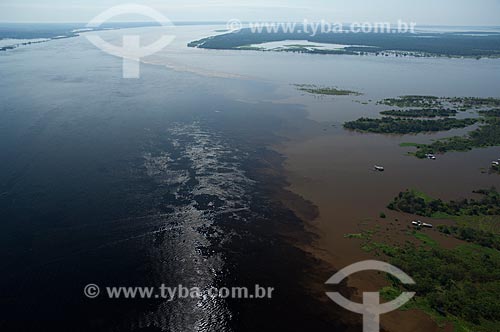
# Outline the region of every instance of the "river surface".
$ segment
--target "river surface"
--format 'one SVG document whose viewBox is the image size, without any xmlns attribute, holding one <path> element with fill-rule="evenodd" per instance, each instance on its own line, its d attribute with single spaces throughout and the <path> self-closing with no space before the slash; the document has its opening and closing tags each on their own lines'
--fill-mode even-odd
<svg viewBox="0 0 500 332">
<path fill-rule="evenodd" d="M 422 142 L 452 134 L 463 134 L 466 129 L 431 135 L 401 136 L 361 135 L 342 130 L 342 123 L 363 116 L 378 116 L 378 99 L 406 94 L 500 97 L 500 60 L 491 60 L 330 56 L 248 51 L 224 51 L 187 48 L 188 42 L 216 34 L 221 26 L 185 26 L 174 28 L 142 28 L 98 32 L 103 38 L 118 44 L 124 34 L 139 34 L 146 45 L 164 33 L 176 35 L 175 41 L 160 53 L 144 59 L 139 80 L 122 79 L 122 60 L 98 50 L 82 36 L 26 46 L 0 54 L 0 130 L 1 284 L 2 330 L 161 331 L 228 331 L 283 330 L 347 331 L 360 323 L 308 288 L 311 283 L 320 285 L 338 268 L 359 258 L 343 237 L 360 219 L 373 216 L 399 191 L 413 186 L 442 198 L 459 198 L 483 186 L 500 185 L 500 177 L 480 171 L 500 156 L 500 148 L 481 149 L 466 153 L 450 153 L 434 162 L 408 157 L 399 142 Z M 82 288 L 91 283 L 106 286 L 157 286 L 162 283 L 200 288 L 263 285 L 277 288 L 272 300 L 183 299 L 178 301 L 85 299 Z M 296 215 L 298 208 L 275 199 L 284 195 L 286 187 L 320 208 L 313 235 Z M 359 91 L 360 97 L 317 97 L 297 91 L 293 84 L 318 84 Z M 320 246 L 337 260 L 338 265 L 329 267 L 301 247 Z M 378 175 L 369 169 L 377 162 L 389 171 Z M 307 206 L 297 195 L 295 203 Z"/>
</svg>

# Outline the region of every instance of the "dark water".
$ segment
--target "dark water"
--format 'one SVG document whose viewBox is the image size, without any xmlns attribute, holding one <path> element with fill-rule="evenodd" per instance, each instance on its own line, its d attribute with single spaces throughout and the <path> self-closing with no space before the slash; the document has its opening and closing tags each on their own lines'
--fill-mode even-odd
<svg viewBox="0 0 500 332">
<path fill-rule="evenodd" d="M 67 39 L 4 53 L 0 58 L 1 77 L 0 82 L 0 253 L 0 330 L 5 331 L 210 331 L 302 330 L 307 327 L 317 331 L 345 330 L 336 313 L 305 292 L 306 271 L 319 263 L 292 245 L 284 234 L 299 234 L 303 241 L 308 241 L 309 235 L 303 231 L 301 222 L 273 198 L 285 182 L 274 174 L 283 160 L 265 147 L 280 140 L 274 133 L 284 126 L 304 121 L 304 110 L 262 102 L 249 104 L 220 92 L 230 90 L 236 95 L 267 97 L 272 91 L 271 86 L 252 82 L 202 77 L 143 65 L 141 80 L 122 80 L 120 60 L 105 55 L 78 39 Z M 174 301 L 85 299 L 82 288 L 90 283 L 106 286 L 158 286 L 162 283 L 207 289 L 212 286 L 270 286 L 276 288 L 273 300 L 182 300 Z"/>
</svg>

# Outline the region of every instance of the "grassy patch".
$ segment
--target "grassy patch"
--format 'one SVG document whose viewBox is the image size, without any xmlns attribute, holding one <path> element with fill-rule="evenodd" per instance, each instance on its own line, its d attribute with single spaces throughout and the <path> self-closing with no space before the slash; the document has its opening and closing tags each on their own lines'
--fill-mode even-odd
<svg viewBox="0 0 500 332">
<path fill-rule="evenodd" d="M 380 298 L 387 302 L 394 300 L 400 296 L 402 292 L 401 291 L 400 289 L 394 286 L 389 286 L 385 287 L 380 290 Z"/>
<path fill-rule="evenodd" d="M 494 234 L 500 235 L 500 216 L 461 216 L 453 216 L 451 219 L 456 221 L 459 226 L 470 227 L 475 229 L 493 233 Z"/>
<path fill-rule="evenodd" d="M 365 243 L 362 247 L 363 250 L 367 252 L 372 252 L 377 255 L 379 256 L 383 254 L 383 255 L 388 256 L 392 256 L 396 254 L 395 248 L 387 244 L 374 242 Z"/>
<path fill-rule="evenodd" d="M 427 234 L 420 232 L 414 232 L 413 234 L 415 238 L 416 238 L 421 241 L 424 245 L 431 247 L 437 247 L 438 245 L 438 243 L 427 235 Z"/>
<path fill-rule="evenodd" d="M 366 235 L 361 233 L 357 233 L 355 234 L 346 234 L 345 233 L 344 238 L 355 239 L 365 239 L 366 237 Z"/>
</svg>

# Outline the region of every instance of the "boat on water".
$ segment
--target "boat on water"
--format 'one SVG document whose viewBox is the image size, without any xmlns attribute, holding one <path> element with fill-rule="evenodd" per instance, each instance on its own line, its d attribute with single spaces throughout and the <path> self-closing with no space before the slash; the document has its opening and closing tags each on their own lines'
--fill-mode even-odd
<svg viewBox="0 0 500 332">
<path fill-rule="evenodd" d="M 386 169 L 382 166 L 375 165 L 374 168 L 374 170 L 381 172 L 384 172 L 385 170 Z"/>
<path fill-rule="evenodd" d="M 416 221 L 412 221 L 412 225 L 418 228 L 423 228 L 421 227 L 428 228 L 433 228 L 433 225 L 428 223 L 423 223 L 423 222 L 419 220 L 414 220 Z"/>
<path fill-rule="evenodd" d="M 436 158 L 434 154 L 426 154 L 426 158 L 432 160 L 436 160 Z"/>
</svg>

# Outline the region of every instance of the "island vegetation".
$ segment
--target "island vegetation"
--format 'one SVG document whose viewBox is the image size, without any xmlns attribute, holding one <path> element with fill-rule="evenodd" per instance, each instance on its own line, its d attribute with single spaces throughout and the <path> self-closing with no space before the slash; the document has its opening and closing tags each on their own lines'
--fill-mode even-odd
<svg viewBox="0 0 500 332">
<path fill-rule="evenodd" d="M 437 140 L 427 144 L 407 143 L 400 144 L 404 147 L 415 147 L 418 151 L 410 153 L 419 158 L 426 158 L 430 155 L 452 151 L 466 151 L 477 148 L 500 146 L 500 98 L 456 97 L 443 97 L 410 95 L 380 100 L 378 104 L 400 108 L 381 112 L 385 117 L 379 119 L 363 118 L 343 124 L 346 129 L 364 132 L 387 134 L 406 134 L 428 132 L 444 131 L 456 128 L 464 128 L 474 124 L 480 123 L 479 127 L 462 136 L 455 136 Z M 480 117 L 460 119 L 455 118 L 458 112 L 472 111 Z M 437 118 L 441 119 L 415 119 L 418 118 Z"/>
<path fill-rule="evenodd" d="M 492 109 L 490 110 L 485 110 L 479 111 L 479 114 L 486 117 L 500 117 L 500 109 Z"/>
<path fill-rule="evenodd" d="M 341 89 L 334 87 L 322 87 L 314 85 L 308 84 L 297 84 L 295 85 L 298 90 L 312 94 L 323 95 L 346 96 L 352 95 L 357 96 L 361 95 L 361 93 L 354 91 Z"/>
<path fill-rule="evenodd" d="M 496 108 L 500 107 L 500 99 L 491 97 L 487 98 L 473 97 L 454 97 L 452 98 L 443 98 L 444 100 L 449 102 L 453 104 L 461 104 L 463 108 L 467 109 L 476 108 Z"/>
<path fill-rule="evenodd" d="M 457 110 L 445 108 L 439 109 L 434 109 L 431 108 L 427 109 L 421 109 L 399 110 L 390 110 L 379 112 L 383 115 L 386 116 L 403 117 L 424 118 L 447 117 L 455 116 L 458 112 Z"/>
<path fill-rule="evenodd" d="M 480 199 L 464 199 L 456 201 L 445 202 L 439 199 L 433 199 L 415 190 L 408 190 L 399 194 L 388 206 L 389 209 L 422 216 L 440 218 L 451 216 L 468 216 L 491 215 L 500 215 L 500 195 L 495 187 L 490 189 L 474 191 L 474 193 L 480 195 Z"/>
<path fill-rule="evenodd" d="M 402 108 L 411 108 L 413 107 L 422 109 L 437 108 L 442 108 L 448 105 L 464 110 L 486 108 L 495 108 L 500 107 L 500 99 L 491 97 L 487 98 L 473 97 L 442 97 L 430 96 L 408 95 L 395 98 L 387 98 L 380 101 L 377 103 L 380 104 Z"/>
<path fill-rule="evenodd" d="M 417 152 L 414 154 L 419 158 L 425 158 L 427 154 L 442 153 L 453 151 L 468 151 L 474 148 L 481 148 L 495 146 L 500 146 L 500 118 L 494 118 L 492 119 L 487 119 L 482 126 L 464 136 L 456 136 L 437 140 L 429 144 L 407 144 L 407 146 L 412 145 L 417 148 Z"/>
<path fill-rule="evenodd" d="M 411 119 L 401 118 L 386 117 L 379 119 L 365 118 L 361 118 L 357 120 L 344 123 L 344 128 L 357 131 L 373 133 L 394 134 L 412 134 L 428 132 L 446 131 L 455 128 L 464 128 L 474 124 L 479 120 L 475 119 L 460 119 L 450 118 L 434 120 L 429 120 Z"/>
<path fill-rule="evenodd" d="M 380 104 L 402 108 L 409 108 L 413 107 L 424 108 L 434 108 L 438 107 L 442 105 L 439 97 L 430 96 L 406 95 L 408 96 L 403 96 L 396 98 L 387 98 L 380 101 L 377 103 Z"/>
</svg>

